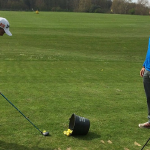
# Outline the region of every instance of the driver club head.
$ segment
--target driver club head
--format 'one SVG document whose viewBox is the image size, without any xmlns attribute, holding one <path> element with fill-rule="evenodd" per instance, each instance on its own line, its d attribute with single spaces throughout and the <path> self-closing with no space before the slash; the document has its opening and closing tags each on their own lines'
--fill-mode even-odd
<svg viewBox="0 0 150 150">
<path fill-rule="evenodd" d="M 49 135 L 49 132 L 42 132 L 42 135 L 47 136 Z"/>
</svg>

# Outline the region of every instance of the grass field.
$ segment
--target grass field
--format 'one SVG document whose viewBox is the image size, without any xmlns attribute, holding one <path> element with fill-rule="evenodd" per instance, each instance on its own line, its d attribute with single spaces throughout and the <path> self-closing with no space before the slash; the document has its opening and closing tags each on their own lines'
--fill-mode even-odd
<svg viewBox="0 0 150 150">
<path fill-rule="evenodd" d="M 75 13 L 45 12 L 40 12 L 38 15 L 33 12 L 12 12 L 0 11 L 0 16 L 5 17 L 10 21 L 10 30 L 13 34 L 12 38 L 6 35 L 0 38 L 0 91 L 32 121 L 40 129 L 49 131 L 52 136 L 44 137 L 25 119 L 1 96 L 0 101 L 0 150 L 129 150 L 140 150 L 150 135 L 148 130 L 138 128 L 138 124 L 147 121 L 147 111 L 146 100 L 141 77 L 138 75 L 146 55 L 150 31 L 149 16 L 116 15 L 108 14 Z M 63 134 L 63 131 L 68 129 L 69 119 L 73 113 L 89 119 L 91 123 L 90 130 L 86 136 L 72 136 L 68 137 Z M 145 149 L 150 149 L 150 144 L 148 144 Z M 139 143 L 141 146 L 136 145 L 135 142 Z"/>
</svg>

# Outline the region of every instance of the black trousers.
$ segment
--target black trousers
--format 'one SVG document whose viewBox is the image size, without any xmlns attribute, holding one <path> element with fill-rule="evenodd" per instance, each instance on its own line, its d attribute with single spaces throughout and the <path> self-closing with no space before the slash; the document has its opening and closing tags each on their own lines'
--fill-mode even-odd
<svg viewBox="0 0 150 150">
<path fill-rule="evenodd" d="M 148 114 L 148 121 L 150 124 L 150 71 L 145 70 L 143 77 L 143 82 L 146 96 L 147 100 Z"/>
</svg>

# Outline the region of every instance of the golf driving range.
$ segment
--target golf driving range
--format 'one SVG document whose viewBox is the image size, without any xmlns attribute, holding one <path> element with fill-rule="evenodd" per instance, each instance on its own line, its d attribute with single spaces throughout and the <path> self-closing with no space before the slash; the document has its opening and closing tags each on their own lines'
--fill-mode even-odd
<svg viewBox="0 0 150 150">
<path fill-rule="evenodd" d="M 145 59 L 148 45 L 148 40 L 150 33 L 150 16 L 123 15 L 88 13 L 43 12 L 36 13 L 34 12 L 22 12 L 0 11 L 0 16 L 7 18 L 10 23 L 10 30 L 13 34 L 12 38 L 6 35 L 0 38 L 0 94 L 0 150 L 97 150 L 140 150 L 150 136 L 150 130 L 146 129 L 140 129 L 137 124 L 147 122 L 147 110 L 146 99 L 143 86 L 142 79 L 139 74 L 140 70 Z M 73 114 L 90 119 L 90 128 L 87 135 L 66 136 L 63 132 L 69 129 L 69 118 Z M 41 133 L 46 130 L 50 135 L 44 137 Z M 148 143 L 144 149 L 150 149 L 150 143 Z M 22 112 L 20 114 L 14 107 L 14 106 Z M 14 105 L 13 107 L 7 102 L 9 101 Z"/>
</svg>

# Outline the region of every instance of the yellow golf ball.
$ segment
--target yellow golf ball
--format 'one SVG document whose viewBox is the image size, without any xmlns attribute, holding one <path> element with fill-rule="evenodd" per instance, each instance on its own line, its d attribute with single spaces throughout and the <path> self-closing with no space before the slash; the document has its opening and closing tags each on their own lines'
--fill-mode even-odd
<svg viewBox="0 0 150 150">
<path fill-rule="evenodd" d="M 65 135 L 69 136 L 71 134 L 67 132 L 67 134 Z"/>
<path fill-rule="evenodd" d="M 64 134 L 67 134 L 67 131 L 64 131 Z"/>
<path fill-rule="evenodd" d="M 43 130 L 43 133 L 47 132 L 45 131 L 47 130 Z"/>
</svg>

